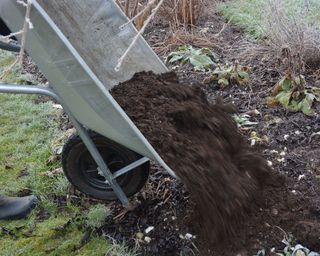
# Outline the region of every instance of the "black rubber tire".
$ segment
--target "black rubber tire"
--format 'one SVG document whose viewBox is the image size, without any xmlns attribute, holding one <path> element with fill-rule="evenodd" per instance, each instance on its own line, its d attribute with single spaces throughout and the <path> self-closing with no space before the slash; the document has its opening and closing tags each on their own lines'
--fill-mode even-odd
<svg viewBox="0 0 320 256">
<path fill-rule="evenodd" d="M 118 199 L 116 195 L 113 191 L 110 185 L 104 183 L 104 178 L 98 174 L 97 167 L 88 150 L 78 135 L 72 135 L 64 146 L 62 154 L 62 164 L 63 170 L 70 183 L 74 185 L 78 190 L 90 196 L 95 198 L 109 201 Z M 92 139 L 111 171 L 114 172 L 141 158 L 142 156 L 102 136 L 98 134 L 92 133 L 90 135 Z M 150 166 L 149 162 L 148 162 L 121 176 L 116 179 L 126 195 L 129 197 L 141 190 L 148 178 Z"/>
<path fill-rule="evenodd" d="M 0 40 L 0 49 L 1 49 L 13 52 L 19 52 L 20 50 L 20 45 L 17 43 L 9 43 L 1 42 Z"/>
</svg>

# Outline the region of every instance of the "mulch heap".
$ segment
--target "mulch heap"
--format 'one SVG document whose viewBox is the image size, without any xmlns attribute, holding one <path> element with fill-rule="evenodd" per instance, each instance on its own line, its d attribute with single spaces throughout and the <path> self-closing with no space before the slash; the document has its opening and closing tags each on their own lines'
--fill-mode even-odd
<svg viewBox="0 0 320 256">
<path fill-rule="evenodd" d="M 171 73 L 156 75 L 150 72 L 143 72 L 135 75 L 131 80 L 116 87 L 111 92 L 116 100 L 165 161 L 176 173 L 191 195 L 194 212 L 195 223 L 203 241 L 208 244 L 219 244 L 234 236 L 241 219 L 246 215 L 246 210 L 251 204 L 254 198 L 265 184 L 275 184 L 275 176 L 265 160 L 257 153 L 252 152 L 240 133 L 230 114 L 236 111 L 232 105 L 226 105 L 219 101 L 214 104 L 209 103 L 205 95 L 199 86 L 192 86 L 185 84 L 180 84 L 175 74 Z"/>
</svg>

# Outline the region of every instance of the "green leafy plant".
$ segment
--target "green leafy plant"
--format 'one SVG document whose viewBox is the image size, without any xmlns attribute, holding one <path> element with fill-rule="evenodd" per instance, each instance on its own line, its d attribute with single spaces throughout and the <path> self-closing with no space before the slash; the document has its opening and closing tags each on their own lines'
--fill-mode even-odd
<svg viewBox="0 0 320 256">
<path fill-rule="evenodd" d="M 192 46 L 188 46 L 186 45 L 184 46 L 178 47 L 177 51 L 175 51 L 169 54 L 167 58 L 167 62 L 172 64 L 177 62 L 181 62 L 183 64 L 190 62 L 193 66 L 195 71 L 206 71 L 210 70 L 211 65 L 215 64 L 214 63 L 212 59 L 214 59 L 214 56 L 211 50 L 207 48 L 194 49 Z"/>
<path fill-rule="evenodd" d="M 223 66 L 218 66 L 210 75 L 209 80 L 212 81 L 217 81 L 220 86 L 224 88 L 230 85 L 231 84 L 236 83 L 234 84 L 244 85 L 248 84 L 248 83 L 250 79 L 249 74 L 249 68 L 238 64 L 230 65 L 227 64 Z"/>
<path fill-rule="evenodd" d="M 276 106 L 280 104 L 291 111 L 295 112 L 300 111 L 307 115 L 311 115 L 313 113 L 312 106 L 315 101 L 320 101 L 320 89 L 313 87 L 309 89 L 306 89 L 306 83 L 305 79 L 303 75 L 293 76 L 289 71 L 275 86 L 272 93 L 272 97 L 267 98 L 267 102 L 270 107 Z"/>
<path fill-rule="evenodd" d="M 238 127 L 238 128 L 249 129 L 254 125 L 257 125 L 258 123 L 259 122 L 254 122 L 250 121 L 250 115 L 246 114 L 235 114 L 232 116 Z"/>
</svg>

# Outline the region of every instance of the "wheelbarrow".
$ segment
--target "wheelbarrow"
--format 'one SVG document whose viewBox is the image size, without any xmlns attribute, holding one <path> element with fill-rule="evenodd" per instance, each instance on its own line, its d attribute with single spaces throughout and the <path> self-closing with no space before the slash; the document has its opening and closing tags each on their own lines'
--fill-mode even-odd
<svg viewBox="0 0 320 256">
<path fill-rule="evenodd" d="M 49 82 L 50 86 L 32 86 L 0 84 L 0 93 L 33 94 L 40 94 L 49 96 L 61 104 L 79 135 L 73 136 L 66 142 L 62 155 L 62 164 L 64 172 L 71 183 L 79 190 L 98 199 L 109 200 L 119 199 L 124 206 L 129 206 L 128 198 L 140 190 L 146 181 L 149 173 L 149 161 L 153 160 L 157 162 L 175 178 L 174 173 L 159 155 L 110 94 L 109 90 L 121 82 L 129 80 L 136 72 L 145 71 L 152 71 L 156 73 L 162 73 L 167 72 L 167 68 L 141 36 L 124 62 L 119 73 L 114 69 L 120 56 L 125 52 L 137 32 L 133 24 L 122 25 L 128 22 L 128 18 L 113 0 L 33 0 L 30 16 L 33 27 L 27 34 L 26 43 L 26 51 L 32 58 Z M 25 15 L 25 8 L 15 0 L 0 0 L 0 18 L 4 21 L 11 31 L 20 31 Z"/>
</svg>

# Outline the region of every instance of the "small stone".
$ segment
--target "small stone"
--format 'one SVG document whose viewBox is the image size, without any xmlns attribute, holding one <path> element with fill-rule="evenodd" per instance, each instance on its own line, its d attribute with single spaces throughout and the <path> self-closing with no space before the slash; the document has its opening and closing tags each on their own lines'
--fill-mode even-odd
<svg viewBox="0 0 320 256">
<path fill-rule="evenodd" d="M 144 240 L 146 243 L 150 243 L 151 242 L 151 238 L 147 236 L 144 238 Z"/>
<path fill-rule="evenodd" d="M 300 175 L 298 177 L 298 181 L 299 181 L 304 178 L 305 178 L 305 174 Z"/>
<path fill-rule="evenodd" d="M 290 191 L 295 195 L 297 194 L 297 191 L 295 190 Z"/>
<path fill-rule="evenodd" d="M 172 216 L 172 220 L 176 220 L 176 217 L 174 216 Z"/>
<path fill-rule="evenodd" d="M 305 252 L 301 251 L 303 250 L 298 250 L 297 252 L 296 250 L 295 256 L 306 256 Z"/>
<path fill-rule="evenodd" d="M 278 158 L 277 161 L 280 162 L 280 163 L 285 161 L 285 158 Z"/>
<path fill-rule="evenodd" d="M 287 133 L 285 136 L 284 134 L 284 140 L 286 140 L 290 137 Z"/>
<path fill-rule="evenodd" d="M 285 156 L 286 154 L 283 150 L 281 153 L 280 151 L 280 156 Z"/>
<path fill-rule="evenodd" d="M 278 210 L 276 208 L 272 208 L 271 213 L 276 216 L 277 214 L 278 216 Z"/>
<path fill-rule="evenodd" d="M 256 144 L 256 140 L 254 139 L 252 139 L 251 142 L 251 144 L 249 145 L 254 146 Z"/>
<path fill-rule="evenodd" d="M 267 162 L 269 167 L 270 165 L 270 167 L 274 164 L 272 162 L 268 160 Z"/>
<path fill-rule="evenodd" d="M 145 229 L 145 233 L 147 234 L 153 230 L 155 228 L 153 226 L 149 226 L 149 227 Z"/>
<path fill-rule="evenodd" d="M 296 131 L 295 132 L 296 135 L 300 135 L 301 133 L 302 132 L 298 130 Z"/>
<path fill-rule="evenodd" d="M 186 233 L 185 237 L 186 239 L 190 239 L 193 238 L 193 235 L 189 233 Z"/>
</svg>

